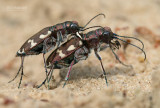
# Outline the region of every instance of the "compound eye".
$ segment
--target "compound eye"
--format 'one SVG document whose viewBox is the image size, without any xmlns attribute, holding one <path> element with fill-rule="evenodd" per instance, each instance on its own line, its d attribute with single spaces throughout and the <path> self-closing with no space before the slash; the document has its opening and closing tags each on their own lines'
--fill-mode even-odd
<svg viewBox="0 0 160 108">
<path fill-rule="evenodd" d="M 109 35 L 109 32 L 104 32 L 103 35 Z"/>
<path fill-rule="evenodd" d="M 77 24 L 73 23 L 72 25 L 71 23 L 71 30 L 75 32 L 79 31 L 79 28 Z"/>
<path fill-rule="evenodd" d="M 77 28 L 77 25 L 73 23 L 72 25 L 71 23 L 71 28 Z"/>
</svg>

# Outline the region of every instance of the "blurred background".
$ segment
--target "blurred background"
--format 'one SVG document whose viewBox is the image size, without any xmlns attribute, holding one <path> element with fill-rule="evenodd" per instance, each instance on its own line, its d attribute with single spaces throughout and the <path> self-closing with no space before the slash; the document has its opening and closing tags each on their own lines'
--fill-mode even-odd
<svg viewBox="0 0 160 108">
<path fill-rule="evenodd" d="M 29 107 L 33 104 L 33 107 L 41 107 L 39 106 L 48 107 L 52 106 L 59 107 L 83 107 L 96 106 L 100 107 L 105 106 L 111 107 L 107 103 L 111 102 L 113 106 L 123 107 L 132 106 L 136 100 L 138 96 L 141 97 L 138 101 L 142 103 L 138 106 L 144 105 L 150 106 L 152 102 L 154 95 L 158 97 L 158 95 L 152 93 L 152 88 L 158 94 L 157 88 L 160 83 L 157 82 L 159 74 L 154 74 L 155 79 L 157 78 L 155 86 L 152 85 L 152 75 L 156 70 L 156 73 L 160 71 L 159 66 L 160 61 L 159 57 L 160 53 L 160 0 L 86 0 L 36 0 L 32 1 L 26 0 L 0 0 L 0 74 L 0 105 L 8 107 L 8 106 L 19 107 Z M 22 82 L 21 88 L 17 89 L 19 77 L 13 82 L 8 84 L 8 81 L 12 79 L 17 72 L 20 65 L 20 58 L 15 57 L 16 53 L 25 41 L 33 35 L 45 27 L 66 21 L 77 21 L 80 26 L 84 26 L 90 19 L 100 13 L 104 13 L 107 18 L 99 17 L 92 21 L 89 26 L 97 25 L 110 27 L 114 33 L 121 35 L 137 37 L 143 41 L 145 45 L 145 51 L 147 55 L 147 60 L 143 61 L 144 55 L 137 49 L 131 46 L 122 43 L 122 48 L 116 52 L 120 59 L 126 64 L 132 64 L 133 69 L 124 66 L 118 63 L 110 50 L 107 49 L 100 53 L 106 70 L 110 86 L 106 88 L 104 79 L 101 77 L 102 71 L 100 65 L 93 53 L 86 61 L 83 61 L 73 67 L 70 79 L 65 89 L 62 89 L 63 80 L 66 73 L 67 69 L 61 70 L 55 70 L 54 74 L 55 76 L 51 84 L 51 91 L 44 87 L 40 89 L 35 88 L 35 86 L 41 83 L 45 77 L 42 55 L 25 57 L 24 68 L 24 73 L 25 75 Z M 135 40 L 125 39 L 126 40 L 141 47 L 141 44 Z M 129 100 L 126 103 L 126 95 Z M 115 100 L 110 98 L 115 96 Z M 116 100 L 119 95 L 119 101 Z M 156 107 L 156 101 L 153 102 Z M 102 99 L 99 97 L 104 96 Z M 121 103 L 120 105 L 115 102 Z M 97 94 L 94 97 L 93 94 Z"/>
</svg>

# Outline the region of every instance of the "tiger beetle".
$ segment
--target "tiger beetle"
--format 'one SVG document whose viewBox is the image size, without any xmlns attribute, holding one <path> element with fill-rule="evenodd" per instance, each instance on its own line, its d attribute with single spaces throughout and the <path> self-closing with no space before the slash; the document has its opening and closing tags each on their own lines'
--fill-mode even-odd
<svg viewBox="0 0 160 108">
<path fill-rule="evenodd" d="M 65 86 L 67 81 L 68 81 L 72 66 L 82 60 L 86 60 L 91 52 L 92 48 L 93 49 L 96 56 L 100 62 L 103 72 L 104 77 L 107 85 L 108 85 L 106 74 L 100 55 L 99 56 L 98 51 L 101 51 L 108 47 L 109 47 L 116 58 L 121 64 L 126 66 L 130 66 L 132 65 L 127 65 L 120 61 L 120 60 L 114 51 L 115 49 L 119 49 L 121 46 L 119 40 L 126 43 L 128 42 L 124 40 L 119 37 L 128 38 L 129 38 L 137 40 L 142 43 L 142 48 L 139 47 L 131 43 L 127 43 L 137 48 L 143 52 L 145 57 L 144 56 L 144 60 L 146 59 L 146 55 L 143 49 L 144 49 L 144 45 L 142 41 L 134 37 L 122 36 L 113 33 L 109 27 L 103 27 L 89 32 L 86 34 L 78 34 L 82 36 L 82 40 L 76 37 L 75 35 L 71 40 L 66 42 L 65 44 L 58 48 L 50 54 L 46 61 L 47 67 L 48 68 L 50 68 L 50 70 L 48 74 L 48 77 L 50 74 L 50 77 L 48 81 L 50 81 L 52 74 L 54 69 L 60 69 L 64 68 L 69 67 L 68 73 L 67 73 L 63 87 Z M 41 87 L 46 81 L 46 79 L 45 79 L 39 87 Z M 107 47 L 104 46 L 103 49 L 101 46 L 103 42 L 104 45 L 105 43 Z"/>
<path fill-rule="evenodd" d="M 18 75 L 21 70 L 21 75 L 19 84 L 18 88 L 20 88 L 21 83 L 23 75 L 23 67 L 24 59 L 26 56 L 33 55 L 37 55 L 42 53 L 43 54 L 43 58 L 46 75 L 47 77 L 47 70 L 45 62 L 45 57 L 44 57 L 46 53 L 53 49 L 56 49 L 66 42 L 72 38 L 72 36 L 72 35 L 67 35 L 70 34 L 76 34 L 78 35 L 73 35 L 80 38 L 82 38 L 79 34 L 78 32 L 80 31 L 84 31 L 84 30 L 89 23 L 94 19 L 99 16 L 101 16 L 101 15 L 105 17 L 105 15 L 103 14 L 98 14 L 90 20 L 89 21 L 84 27 L 80 27 L 76 21 L 66 21 L 62 23 L 57 24 L 53 26 L 47 27 L 43 29 L 28 39 L 17 52 L 16 57 L 21 57 L 21 64 L 19 69 L 16 75 L 9 83 L 15 80 L 15 79 Z M 98 27 L 100 26 L 92 26 L 94 27 L 89 27 L 91 28 Z"/>
</svg>

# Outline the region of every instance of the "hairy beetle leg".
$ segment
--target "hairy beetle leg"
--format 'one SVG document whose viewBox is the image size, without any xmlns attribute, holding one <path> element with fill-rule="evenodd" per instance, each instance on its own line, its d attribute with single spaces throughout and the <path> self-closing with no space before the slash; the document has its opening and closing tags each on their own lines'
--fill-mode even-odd
<svg viewBox="0 0 160 108">
<path fill-rule="evenodd" d="M 48 82 L 48 89 L 49 89 L 49 83 L 51 79 L 51 77 L 53 73 L 54 64 L 52 67 L 49 72 L 47 72 L 47 75 L 44 81 L 37 88 L 40 88 L 42 85 L 45 85 L 46 80 Z M 49 75 L 50 75 L 50 78 Z M 51 75 L 50 74 L 51 74 Z M 48 79 L 49 78 L 49 79 Z"/>
<path fill-rule="evenodd" d="M 63 85 L 63 89 L 65 86 L 67 81 L 68 81 L 71 70 L 72 67 L 74 63 L 74 59 L 71 63 L 71 64 L 68 71 L 65 79 L 65 83 Z"/>
<path fill-rule="evenodd" d="M 97 52 L 96 50 L 95 53 L 95 54 L 99 61 L 100 61 L 103 72 L 104 77 L 106 82 L 107 87 L 108 85 L 108 83 L 105 70 L 103 65 L 102 60 L 98 53 Z"/>
<path fill-rule="evenodd" d="M 21 82 L 22 81 L 22 78 L 24 74 L 23 74 L 23 63 L 24 63 L 24 57 L 23 56 L 21 57 L 21 65 L 16 75 L 15 76 L 12 80 L 9 81 L 8 83 L 12 82 L 13 81 L 17 78 L 17 76 L 19 75 L 20 71 L 21 71 L 21 78 L 20 79 L 19 85 L 18 88 L 20 88 Z M 22 71 L 21 70 L 22 70 Z"/>
<path fill-rule="evenodd" d="M 20 80 L 18 88 L 20 88 L 20 87 L 24 73 L 23 72 L 23 67 L 24 57 L 21 57 L 22 62 L 22 66 L 21 71 L 22 69 L 21 74 Z"/>
</svg>

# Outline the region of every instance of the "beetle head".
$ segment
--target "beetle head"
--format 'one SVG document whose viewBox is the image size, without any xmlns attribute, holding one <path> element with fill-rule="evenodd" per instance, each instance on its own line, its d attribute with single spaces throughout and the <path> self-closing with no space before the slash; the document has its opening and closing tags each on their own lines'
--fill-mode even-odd
<svg viewBox="0 0 160 108">
<path fill-rule="evenodd" d="M 80 28 L 77 21 L 72 21 L 70 25 L 70 28 L 69 28 L 72 33 L 75 33 L 79 31 L 80 29 Z"/>
<path fill-rule="evenodd" d="M 100 34 L 99 38 L 100 36 L 100 41 L 103 43 L 109 44 L 111 47 L 118 48 L 121 46 L 119 42 L 115 37 L 115 36 L 110 27 L 103 27 L 105 28 L 100 28 L 98 32 L 99 36 Z"/>
</svg>

